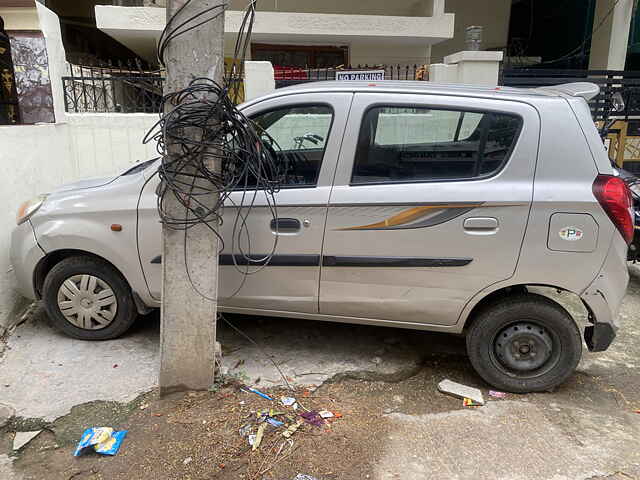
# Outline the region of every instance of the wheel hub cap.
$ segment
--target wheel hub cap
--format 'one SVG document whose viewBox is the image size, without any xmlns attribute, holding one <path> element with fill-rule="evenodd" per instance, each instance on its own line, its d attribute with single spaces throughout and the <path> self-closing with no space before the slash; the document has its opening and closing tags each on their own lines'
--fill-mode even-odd
<svg viewBox="0 0 640 480">
<path fill-rule="evenodd" d="M 553 350 L 553 342 L 548 332 L 543 328 L 537 325 L 526 322 L 522 322 L 511 325 L 500 332 L 496 338 L 494 345 L 495 354 L 500 362 L 507 368 L 523 372 L 536 370 L 541 367 L 548 361 L 552 354 Z"/>
<path fill-rule="evenodd" d="M 93 330 L 104 328 L 110 324 L 116 316 L 118 303 L 113 291 L 105 281 L 97 277 L 86 274 L 71 276 L 62 283 L 58 291 L 57 298 L 58 306 L 65 319 L 78 328 Z"/>
</svg>

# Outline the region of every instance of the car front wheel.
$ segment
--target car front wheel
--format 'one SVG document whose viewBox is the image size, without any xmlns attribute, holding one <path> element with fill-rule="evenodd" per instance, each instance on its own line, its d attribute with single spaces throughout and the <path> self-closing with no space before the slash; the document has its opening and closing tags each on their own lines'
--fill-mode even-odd
<svg viewBox="0 0 640 480">
<path fill-rule="evenodd" d="M 467 351 L 472 364 L 477 373 L 488 383 L 498 389 L 516 393 L 524 393 L 551 390 L 566 380 L 572 373 L 580 360 L 582 348 L 580 333 L 575 323 L 566 310 L 555 302 L 541 295 L 527 294 L 505 298 L 483 309 L 472 324 L 467 334 Z"/>
<path fill-rule="evenodd" d="M 43 299 L 45 308 L 54 327 L 71 337 L 86 340 L 104 340 L 118 337 L 131 327 L 136 318 L 137 314 L 130 288 L 123 276 L 109 264 L 97 258 L 86 256 L 76 256 L 64 259 L 53 267 L 46 277 L 43 288 Z"/>
</svg>

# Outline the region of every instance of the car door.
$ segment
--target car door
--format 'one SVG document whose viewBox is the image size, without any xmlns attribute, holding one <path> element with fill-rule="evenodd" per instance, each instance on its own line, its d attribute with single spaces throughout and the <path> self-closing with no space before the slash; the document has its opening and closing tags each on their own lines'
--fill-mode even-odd
<svg viewBox="0 0 640 480">
<path fill-rule="evenodd" d="M 329 205 L 323 253 L 320 294 L 320 313 L 399 322 L 450 325 L 455 323 L 464 305 L 474 294 L 491 284 L 508 278 L 514 273 L 531 203 L 539 124 L 535 109 L 523 103 L 451 96 L 371 93 L 357 93 L 354 98 Z"/>
<path fill-rule="evenodd" d="M 281 165 L 280 188 L 272 199 L 262 191 L 249 190 L 232 192 L 225 204 L 221 232 L 225 244 L 220 256 L 219 283 L 219 305 L 228 311 L 272 311 L 317 313 L 321 249 L 329 195 L 352 94 L 303 93 L 269 99 L 247 107 L 243 113 L 254 121 L 274 145 L 277 160 Z M 151 293 L 159 299 L 161 284 L 161 269 L 159 264 L 153 263 L 160 253 L 161 226 L 146 222 L 154 230 L 144 233 L 154 238 L 152 247 L 141 241 L 142 258 Z M 151 185 L 146 188 L 141 208 L 155 208 L 155 197 L 151 203 L 149 193 L 154 189 Z M 147 218 L 147 214 L 143 212 L 139 216 Z"/>
</svg>

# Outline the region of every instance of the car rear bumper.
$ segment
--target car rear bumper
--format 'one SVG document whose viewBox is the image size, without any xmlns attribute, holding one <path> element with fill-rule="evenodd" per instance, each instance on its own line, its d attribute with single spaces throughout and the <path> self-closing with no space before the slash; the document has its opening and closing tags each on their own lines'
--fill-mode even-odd
<svg viewBox="0 0 640 480">
<path fill-rule="evenodd" d="M 18 289 L 21 294 L 29 299 L 36 300 L 37 298 L 33 283 L 33 275 L 38 262 L 44 257 L 44 253 L 38 244 L 35 235 L 31 222 L 28 221 L 14 228 L 11 238 L 10 257 Z"/>
<path fill-rule="evenodd" d="M 598 352 L 606 350 L 615 338 L 618 327 L 617 319 L 619 308 L 625 295 L 629 279 L 629 275 L 626 260 L 628 247 L 620 235 L 615 235 L 604 263 L 599 273 L 594 280 L 580 296 L 589 313 L 589 320 L 593 325 L 585 328 L 585 340 L 590 351 Z"/>
<path fill-rule="evenodd" d="M 584 337 L 589 351 L 596 352 L 606 351 L 616 337 L 616 328 L 610 324 L 606 323 L 596 322 L 595 324 L 585 328 Z"/>
</svg>

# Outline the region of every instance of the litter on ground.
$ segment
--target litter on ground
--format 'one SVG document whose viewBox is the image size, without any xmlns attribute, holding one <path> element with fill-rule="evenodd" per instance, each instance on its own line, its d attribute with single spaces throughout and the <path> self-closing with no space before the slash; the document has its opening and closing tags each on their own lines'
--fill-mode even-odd
<svg viewBox="0 0 640 480">
<path fill-rule="evenodd" d="M 484 405 L 485 403 L 482 393 L 479 389 L 461 384 L 445 379 L 438 384 L 438 390 L 443 393 L 463 399 L 467 397 L 480 405 Z"/>
<path fill-rule="evenodd" d="M 482 404 L 478 403 L 473 400 L 468 398 L 464 398 L 463 401 L 463 406 L 468 407 L 477 407 L 482 406 Z"/>
<path fill-rule="evenodd" d="M 298 420 L 297 422 L 289 426 L 288 427 L 282 434 L 284 438 L 290 438 L 299 428 L 304 422 L 303 420 Z"/>
<path fill-rule="evenodd" d="M 284 425 L 284 422 L 281 421 L 270 417 L 269 416 L 266 420 L 266 422 L 275 427 L 280 427 Z"/>
<path fill-rule="evenodd" d="M 77 446 L 73 455 L 78 456 L 91 449 L 95 450 L 98 453 L 105 455 L 116 455 L 127 433 L 127 430 L 117 431 L 110 427 L 93 427 L 85 430 L 80 441 Z"/>
<path fill-rule="evenodd" d="M 505 392 L 489 390 L 489 396 L 493 397 L 494 398 L 504 398 L 508 395 Z"/>
<path fill-rule="evenodd" d="M 252 445 L 252 450 L 254 451 L 258 449 L 262 441 L 266 427 L 267 423 L 262 423 L 258 428 L 255 438 L 254 442 Z"/>
<path fill-rule="evenodd" d="M 256 389 L 252 388 L 247 388 L 246 390 L 260 396 L 261 397 L 267 400 L 272 401 L 273 399 L 269 396 L 263 393 Z"/>
<path fill-rule="evenodd" d="M 293 440 L 289 440 L 305 423 L 317 427 L 323 426 L 343 416 L 325 409 L 310 411 L 298 403 L 295 397 L 282 396 L 275 400 L 263 392 L 244 386 L 240 386 L 241 391 L 253 393 L 265 399 L 270 399 L 273 403 L 271 408 L 259 408 L 250 412 L 245 418 L 238 430 L 240 437 L 246 438 L 253 451 L 260 450 L 260 446 L 265 444 L 268 438 L 273 438 L 275 432 L 286 439 L 279 447 L 283 448 L 290 442 L 289 449 L 291 449 Z M 297 412 L 298 408 L 303 408 L 304 412 Z M 273 445 L 273 441 L 269 441 L 269 445 Z"/>
<path fill-rule="evenodd" d="M 38 431 L 16 432 L 13 443 L 13 450 L 15 451 L 19 450 L 37 436 L 42 430 L 36 430 Z"/>
<path fill-rule="evenodd" d="M 304 412 L 299 415 L 308 423 L 315 426 L 321 426 L 326 422 L 323 418 L 318 412 L 314 411 L 310 411 L 308 412 Z"/>
</svg>

